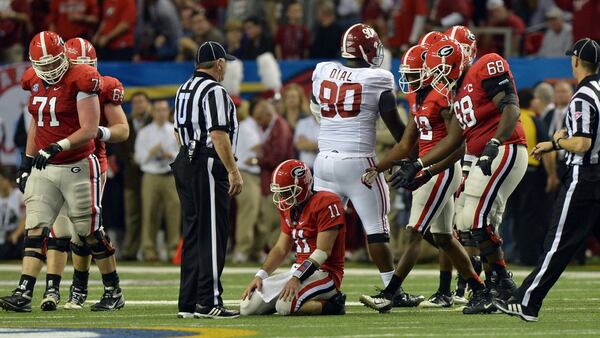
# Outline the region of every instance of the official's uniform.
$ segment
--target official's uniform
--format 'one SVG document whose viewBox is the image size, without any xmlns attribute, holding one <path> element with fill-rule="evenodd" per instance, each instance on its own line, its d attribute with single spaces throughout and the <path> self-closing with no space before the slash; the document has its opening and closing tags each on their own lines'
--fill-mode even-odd
<svg viewBox="0 0 600 338">
<path fill-rule="evenodd" d="M 196 71 L 193 76 L 179 88 L 176 95 L 174 116 L 175 126 L 181 148 L 172 166 L 176 185 L 182 208 L 183 226 L 183 240 L 179 303 L 179 312 L 194 312 L 196 303 L 203 306 L 216 306 L 223 305 L 220 277 L 224 266 L 228 235 L 230 198 L 228 194 L 229 185 L 227 171 L 213 146 L 210 131 L 224 130 L 229 136 L 234 152 L 237 141 L 238 126 L 235 105 L 225 89 L 213 78 L 204 72 Z"/>
<path fill-rule="evenodd" d="M 334 193 L 323 191 L 314 193 L 302 208 L 299 215 L 292 217 L 294 213 L 291 209 L 279 212 L 280 216 L 280 231 L 292 238 L 296 255 L 296 265 L 288 272 L 274 275 L 263 280 L 263 287 L 261 291 L 254 292 L 251 297 L 240 304 L 241 315 L 260 314 L 270 314 L 275 310 L 280 314 L 292 314 L 298 311 L 303 304 L 310 300 L 324 300 L 335 296 L 340 288 L 344 272 L 345 242 L 345 218 L 340 198 Z M 279 294 L 296 269 L 295 267 L 308 259 L 317 247 L 317 239 L 318 233 L 334 227 L 338 227 L 339 232 L 330 255 L 320 268 L 302 283 L 298 295 L 290 302 L 278 300 Z"/>
<path fill-rule="evenodd" d="M 389 223 L 387 215 L 390 207 L 388 187 L 382 174 L 378 175 L 372 190 L 362 184 L 360 179 L 366 169 L 376 165 L 375 146 L 376 123 L 379 116 L 379 98 L 383 92 L 394 89 L 394 77 L 389 71 L 376 68 L 349 68 L 338 62 L 323 62 L 318 64 L 312 74 L 312 93 L 321 109 L 321 125 L 318 138 L 319 153 L 314 163 L 314 189 L 318 191 L 331 191 L 339 195 L 345 205 L 350 199 L 357 212 L 370 242 L 385 242 L 389 240 Z"/>
<path fill-rule="evenodd" d="M 458 222 L 465 230 L 469 229 L 473 230 L 482 229 L 488 225 L 500 226 L 507 199 L 514 190 L 524 175 L 527 167 L 527 154 L 526 141 L 520 119 L 513 133 L 500 147 L 498 155 L 492 163 L 492 175 L 487 177 L 477 165 L 477 161 L 472 162 L 468 178 L 465 183 L 464 200 L 463 219 Z M 479 157 L 483 151 L 487 142 L 494 137 L 501 117 L 501 113 L 492 100 L 494 95 L 490 95 L 488 86 L 493 85 L 499 87 L 507 81 L 514 81 L 507 62 L 499 54 L 491 53 L 483 56 L 470 68 L 465 75 L 456 85 L 456 94 L 453 101 L 453 108 L 466 140 L 466 154 Z"/>
<path fill-rule="evenodd" d="M 429 229 L 433 233 L 451 234 L 454 216 L 454 195 L 460 183 L 461 177 L 460 165 L 457 161 L 455 165 L 432 177 L 428 182 L 412 193 L 412 203 L 408 226 L 424 234 Z M 428 152 L 447 135 L 447 132 L 444 119 L 440 113 L 449 107 L 445 97 L 430 87 L 418 91 L 414 97 L 415 103 L 410 105 L 416 108 L 411 111 L 419 132 L 418 144 L 419 148 L 419 157 L 423 156 Z"/>
<path fill-rule="evenodd" d="M 527 307 L 531 315 L 537 316 L 545 297 L 588 236 L 593 227 L 600 225 L 600 75 L 596 74 L 584 78 L 579 84 L 576 92 L 570 102 L 565 122 L 569 137 L 585 137 L 591 139 L 591 148 L 583 154 L 567 152 L 566 161 L 568 171 L 563 180 L 553 213 L 552 225 L 548 231 L 544 245 L 544 257 L 538 261 L 536 268 L 524 281 L 519 290 L 521 304 Z"/>
<path fill-rule="evenodd" d="M 90 140 L 87 144 L 77 148 L 60 152 L 49 161 L 49 165 L 43 170 L 33 168 L 27 182 L 24 197 L 27 208 L 26 229 L 41 227 L 50 227 L 54 222 L 63 204 L 67 204 L 67 213 L 79 235 L 88 236 L 101 228 L 100 179 L 100 164 L 94 152 L 94 141 Z M 94 67 L 83 65 L 72 65 L 59 82 L 47 87 L 42 80 L 38 78 L 32 68 L 28 69 L 22 77 L 22 88 L 31 92 L 28 109 L 37 125 L 35 139 L 36 149 L 42 149 L 67 137 L 80 128 L 77 110 L 77 100 L 96 94 L 101 90 L 102 79 Z"/>
</svg>

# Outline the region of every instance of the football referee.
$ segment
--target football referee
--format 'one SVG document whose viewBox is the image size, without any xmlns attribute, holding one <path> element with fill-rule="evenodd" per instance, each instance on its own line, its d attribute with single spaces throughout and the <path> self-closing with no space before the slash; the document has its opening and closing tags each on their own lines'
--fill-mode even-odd
<svg viewBox="0 0 600 338">
<path fill-rule="evenodd" d="M 210 41 L 202 44 L 197 51 L 195 62 L 195 71 L 192 77 L 179 87 L 176 95 L 174 116 L 175 134 L 181 148 L 172 166 L 176 185 L 182 208 L 183 226 L 183 235 L 178 318 L 236 318 L 240 312 L 224 309 L 221 295 L 223 291 L 220 279 L 224 264 L 228 238 L 230 198 L 240 193 L 242 186 L 242 179 L 234 157 L 237 140 L 238 126 L 235 107 L 231 98 L 221 84 L 226 70 L 226 61 L 235 59 L 218 43 Z"/>
<path fill-rule="evenodd" d="M 544 245 L 544 253 L 533 272 L 526 278 L 515 296 L 506 303 L 494 301 L 495 305 L 503 312 L 510 315 L 517 316 L 526 321 L 536 321 L 544 299 L 595 225 L 600 225 L 600 93 L 600 46 L 588 37 L 576 42 L 566 53 L 570 55 L 573 74 L 578 84 L 576 92 L 570 101 L 564 124 L 567 128 L 555 132 L 552 142 L 543 142 L 536 145 L 532 152 L 533 156 L 540 158 L 543 153 L 563 149 L 567 152 L 566 161 L 568 171 L 563 178 L 563 183 L 554 209 L 551 227 L 548 231 Z"/>
</svg>

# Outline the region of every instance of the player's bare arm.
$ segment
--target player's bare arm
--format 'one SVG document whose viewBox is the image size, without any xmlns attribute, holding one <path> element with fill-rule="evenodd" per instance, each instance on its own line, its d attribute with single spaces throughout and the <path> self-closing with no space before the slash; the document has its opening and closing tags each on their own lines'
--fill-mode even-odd
<svg viewBox="0 0 600 338">
<path fill-rule="evenodd" d="M 383 172 L 392 168 L 394 161 L 397 161 L 406 158 L 411 154 L 411 150 L 415 147 L 419 134 L 416 123 L 413 118 L 408 118 L 408 124 L 402 135 L 400 142 L 395 145 L 388 153 L 384 159 L 377 165 L 377 172 Z"/>
<path fill-rule="evenodd" d="M 306 261 L 302 263 L 284 287 L 280 295 L 280 299 L 284 301 L 292 301 L 296 297 L 302 282 L 316 271 L 327 259 L 331 253 L 339 232 L 338 227 L 332 227 L 318 233 L 316 249 Z"/>
<path fill-rule="evenodd" d="M 80 128 L 68 137 L 69 145 L 66 147 L 63 146 L 63 150 L 77 148 L 86 144 L 92 139 L 96 138 L 100 116 L 100 108 L 98 95 L 94 94 L 91 95 L 87 94 L 81 94 L 88 96 L 77 101 L 77 109 Z"/>
<path fill-rule="evenodd" d="M 405 129 L 405 125 L 401 120 L 399 114 L 397 110 L 395 96 L 391 90 L 388 90 L 381 93 L 379 100 L 379 111 L 383 121 L 390 132 L 396 141 L 397 143 L 401 138 Z"/>
<path fill-rule="evenodd" d="M 430 168 L 428 169 L 432 176 L 434 176 L 452 166 L 464 156 L 465 152 L 465 145 L 463 141 L 460 146 L 449 156 L 445 159 L 441 161 L 430 166 Z M 448 108 L 440 113 L 444 120 L 445 125 L 447 130 L 448 129 L 453 117 L 453 114 Z"/>
<path fill-rule="evenodd" d="M 129 127 L 126 116 L 123 110 L 121 105 L 117 105 L 112 103 L 106 103 L 104 106 L 104 115 L 108 123 L 108 127 L 104 127 L 100 126 L 98 130 L 102 130 L 101 140 L 110 143 L 116 143 L 125 141 L 129 136 Z"/>
<path fill-rule="evenodd" d="M 254 278 L 249 284 L 242 294 L 241 299 L 244 300 L 250 298 L 255 290 L 261 291 L 262 285 L 262 280 L 266 278 L 276 270 L 283 262 L 292 248 L 293 244 L 293 240 L 292 237 L 282 232 L 273 248 L 269 252 L 261 268 Z"/>
<path fill-rule="evenodd" d="M 16 182 L 19 189 L 24 194 L 27 179 L 31 172 L 33 165 L 34 156 L 38 151 L 35 142 L 36 126 L 36 122 L 32 119 L 28 132 L 27 137 L 26 148 L 25 152 L 22 156 L 21 163 L 17 172 Z"/>
<path fill-rule="evenodd" d="M 444 138 L 419 160 L 423 167 L 429 166 L 443 160 L 452 154 L 458 149 L 459 149 L 464 139 L 462 130 L 455 115 L 452 115 L 450 121 L 446 124 L 447 128 L 447 136 Z"/>
</svg>

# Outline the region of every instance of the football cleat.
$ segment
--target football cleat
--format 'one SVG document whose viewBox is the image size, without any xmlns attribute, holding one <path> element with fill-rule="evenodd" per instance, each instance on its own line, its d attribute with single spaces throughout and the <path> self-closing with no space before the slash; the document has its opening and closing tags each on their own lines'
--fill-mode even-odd
<svg viewBox="0 0 600 338">
<path fill-rule="evenodd" d="M 55 311 L 57 308 L 57 306 L 60 301 L 60 296 L 59 289 L 52 287 L 45 289 L 45 291 L 43 297 L 44 297 L 42 301 L 40 306 L 43 312 L 44 311 Z"/>
<path fill-rule="evenodd" d="M 529 322 L 538 322 L 538 317 L 532 313 L 526 306 L 522 305 L 520 300 L 513 297 L 506 301 L 499 299 L 494 299 L 493 302 L 494 306 L 500 311 L 505 314 L 518 317 L 523 320 Z"/>
<path fill-rule="evenodd" d="M 495 298 L 499 298 L 503 300 L 507 300 L 511 298 L 517 291 L 517 287 L 512 277 L 512 272 L 508 277 L 500 279 L 493 281 L 493 293 Z"/>
<path fill-rule="evenodd" d="M 70 310 L 78 310 L 83 309 L 85 302 L 87 298 L 87 289 L 82 289 L 75 286 L 71 285 L 69 293 L 69 297 L 67 302 L 64 306 L 65 309 Z"/>
<path fill-rule="evenodd" d="M 195 309 L 194 316 L 196 318 L 222 319 L 231 319 L 239 317 L 240 313 L 237 311 L 227 309 L 221 305 L 215 306 L 202 306 L 197 304 Z"/>
<path fill-rule="evenodd" d="M 454 296 L 453 294 L 453 300 L 454 304 L 461 306 L 465 306 L 469 301 L 466 297 L 462 296 L 459 296 L 455 294 Z"/>
<path fill-rule="evenodd" d="M 124 307 L 125 301 L 120 288 L 108 287 L 104 287 L 104 293 L 101 300 L 95 304 L 91 307 L 91 311 L 109 311 L 118 310 Z"/>
<path fill-rule="evenodd" d="M 323 306 L 322 314 L 327 315 L 343 315 L 346 313 L 345 310 L 346 294 L 339 291 L 336 295 L 326 301 Z"/>
<path fill-rule="evenodd" d="M 382 289 L 378 294 L 373 296 L 365 295 L 360 295 L 359 301 L 365 306 L 377 311 L 381 313 L 385 313 L 390 311 L 394 305 L 394 297 L 389 294 L 385 293 Z"/>
<path fill-rule="evenodd" d="M 454 303 L 453 295 L 449 292 L 448 294 L 438 291 L 432 295 L 428 300 L 422 302 L 417 306 L 424 308 L 443 308 L 452 307 Z"/>
<path fill-rule="evenodd" d="M 178 318 L 187 319 L 194 318 L 194 313 L 192 312 L 178 312 L 177 316 Z"/>
<path fill-rule="evenodd" d="M 3 297 L 0 298 L 0 307 L 7 311 L 22 312 L 31 312 L 32 295 L 32 291 L 23 289 L 22 288 L 18 288 L 13 291 L 12 295 Z"/>
<path fill-rule="evenodd" d="M 421 295 L 412 295 L 407 293 L 400 287 L 398 292 L 393 298 L 393 307 L 415 307 L 425 300 L 425 297 Z"/>
<path fill-rule="evenodd" d="M 496 307 L 492 302 L 492 296 L 489 290 L 485 289 L 481 289 L 473 293 L 472 297 L 468 303 L 463 309 L 463 314 L 488 314 L 496 311 Z"/>
</svg>

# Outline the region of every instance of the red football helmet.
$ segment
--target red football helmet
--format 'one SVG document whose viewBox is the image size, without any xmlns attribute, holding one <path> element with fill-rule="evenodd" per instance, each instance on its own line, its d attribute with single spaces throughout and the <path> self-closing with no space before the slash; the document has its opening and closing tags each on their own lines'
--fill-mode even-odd
<svg viewBox="0 0 600 338">
<path fill-rule="evenodd" d="M 477 51 L 476 37 L 474 33 L 466 27 L 458 25 L 449 28 L 445 33 L 447 37 L 454 40 L 459 43 L 462 47 L 468 59 L 468 62 L 471 64 L 476 57 Z"/>
<path fill-rule="evenodd" d="M 431 77 L 431 84 L 434 89 L 446 97 L 450 97 L 450 93 L 453 87 L 465 69 L 467 64 L 463 50 L 459 43 L 453 40 L 444 40 L 433 45 L 429 48 L 425 58 L 425 70 L 427 75 Z"/>
<path fill-rule="evenodd" d="M 272 180 L 270 186 L 270 190 L 274 193 L 273 197 L 273 201 L 280 210 L 284 211 L 302 203 L 310 196 L 313 180 L 310 169 L 301 161 L 292 159 L 283 162 L 275 169 L 272 175 Z"/>
<path fill-rule="evenodd" d="M 89 41 L 82 38 L 73 38 L 68 40 L 65 44 L 66 54 L 73 64 L 86 64 L 95 67 L 97 66 L 97 61 L 96 52 L 94 47 Z"/>
<path fill-rule="evenodd" d="M 383 61 L 383 45 L 376 31 L 371 26 L 359 23 L 354 25 L 347 29 L 342 38 L 341 46 L 342 56 L 344 58 L 353 58 L 362 59 L 370 65 L 374 67 L 379 67 Z"/>
<path fill-rule="evenodd" d="M 432 45 L 440 41 L 446 40 L 448 38 L 445 34 L 438 31 L 432 31 L 421 37 L 422 38 L 418 41 L 418 45 L 422 45 L 427 47 Z"/>
<path fill-rule="evenodd" d="M 424 62 L 427 51 L 427 47 L 422 45 L 415 45 L 406 51 L 401 60 L 401 63 L 399 69 L 400 76 L 399 81 L 399 88 L 405 93 L 411 93 L 420 90 L 426 82 L 427 78 L 424 68 Z"/>
<path fill-rule="evenodd" d="M 64 43 L 61 37 L 54 32 L 48 31 L 42 31 L 33 37 L 29 46 L 29 57 L 36 75 L 49 84 L 54 84 L 60 81 L 70 66 L 65 53 Z"/>
</svg>

